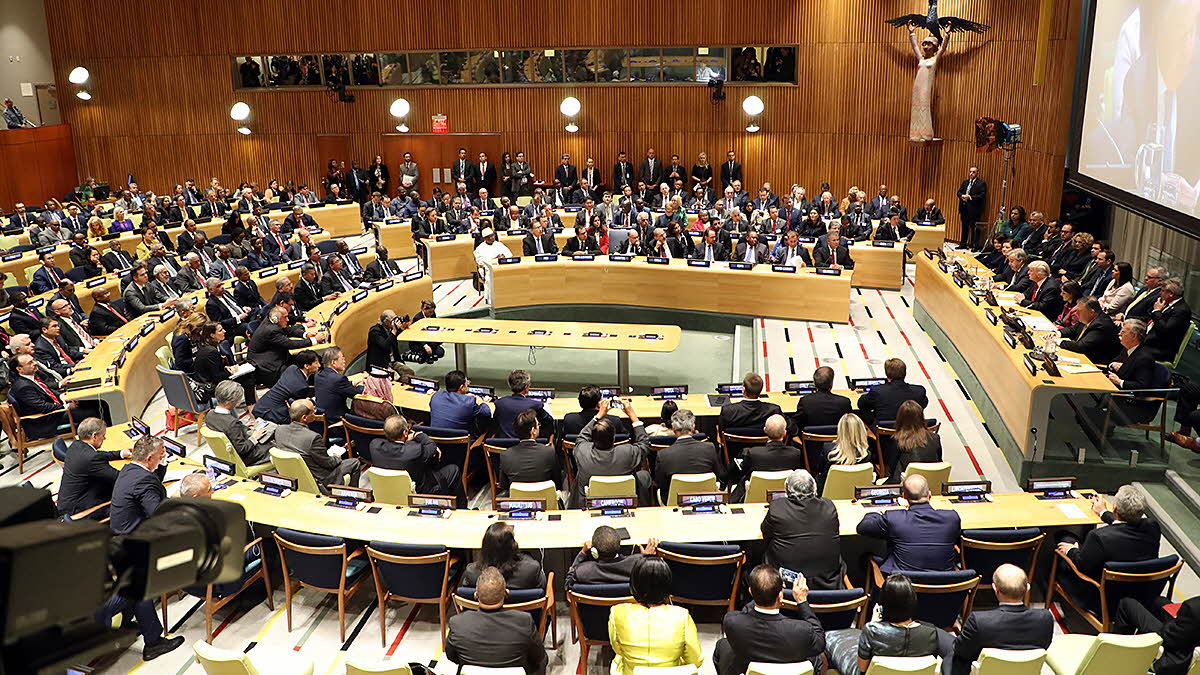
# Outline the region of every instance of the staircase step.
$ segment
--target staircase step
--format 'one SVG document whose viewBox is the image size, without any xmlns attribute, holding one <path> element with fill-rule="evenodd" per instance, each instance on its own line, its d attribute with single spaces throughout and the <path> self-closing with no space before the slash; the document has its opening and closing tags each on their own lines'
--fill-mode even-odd
<svg viewBox="0 0 1200 675">
<path fill-rule="evenodd" d="M 1200 542 L 1200 516 L 1196 515 L 1200 506 L 1180 497 L 1170 485 L 1163 483 L 1144 483 L 1136 482 L 1132 484 L 1141 489 L 1147 497 L 1147 505 L 1151 515 L 1159 522 L 1163 534 L 1188 565 L 1194 569 L 1200 568 L 1200 548 L 1196 542 Z"/>
</svg>

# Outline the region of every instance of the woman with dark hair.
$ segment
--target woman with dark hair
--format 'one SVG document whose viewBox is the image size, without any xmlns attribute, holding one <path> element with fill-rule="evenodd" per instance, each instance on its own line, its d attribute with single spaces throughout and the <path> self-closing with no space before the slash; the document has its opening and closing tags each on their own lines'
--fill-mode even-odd
<svg viewBox="0 0 1200 675">
<path fill-rule="evenodd" d="M 264 193 L 265 201 L 270 204 L 284 201 L 282 190 L 277 179 L 273 178 L 269 180 L 268 185 Z"/>
<path fill-rule="evenodd" d="M 1055 321 L 1056 325 L 1061 328 L 1069 328 L 1075 325 L 1077 321 L 1076 303 L 1082 295 L 1082 289 L 1080 284 L 1076 281 L 1067 281 L 1061 285 L 1061 294 L 1064 304 L 1063 309 L 1059 316 Z"/>
<path fill-rule="evenodd" d="M 635 602 L 618 604 L 610 612 L 608 627 L 610 643 L 615 655 L 611 670 L 614 675 L 632 675 L 636 666 L 669 667 L 688 665 L 699 666 L 703 660 L 696 627 L 687 609 L 669 604 L 672 574 L 666 560 L 652 556 L 642 556 L 633 566 L 630 579 L 630 588 Z"/>
<path fill-rule="evenodd" d="M 195 345 L 192 380 L 198 400 L 207 401 L 212 397 L 218 383 L 225 380 L 233 379 L 244 388 L 246 402 L 251 405 L 256 401 L 254 373 L 250 373 L 238 378 L 231 378 L 236 369 L 232 352 L 222 344 L 226 336 L 226 331 L 220 323 L 207 322 L 194 331 L 192 339 Z"/>
<path fill-rule="evenodd" d="M 207 318 L 203 313 L 197 312 L 184 319 L 180 320 L 171 339 L 171 348 L 175 369 L 191 375 L 194 368 L 194 359 L 196 344 L 195 339 L 196 333 L 204 324 Z"/>
<path fill-rule="evenodd" d="M 819 237 L 827 233 L 827 229 L 819 211 L 815 207 L 809 210 L 808 217 L 801 222 L 798 229 L 798 235 L 802 237 Z"/>
<path fill-rule="evenodd" d="M 672 220 L 669 225 L 667 237 L 676 239 L 688 257 L 693 256 L 695 249 L 695 245 L 692 237 L 686 234 L 681 223 L 676 220 Z"/>
<path fill-rule="evenodd" d="M 372 190 L 383 195 L 387 195 L 388 184 L 390 180 L 390 173 L 381 155 L 376 155 L 373 160 L 370 168 L 368 174 Z"/>
<path fill-rule="evenodd" d="M 896 572 L 887 578 L 879 592 L 879 603 L 876 607 L 876 619 L 866 624 L 861 631 L 851 629 L 826 632 L 827 645 L 826 653 L 831 666 L 843 675 L 858 675 L 867 671 L 873 656 L 919 657 L 940 654 L 938 629 L 927 623 L 914 620 L 913 616 L 917 608 L 917 596 L 909 578 Z"/>
<path fill-rule="evenodd" d="M 328 162 L 326 175 L 324 179 L 324 187 L 327 193 L 330 189 L 330 186 L 334 184 L 344 184 L 344 170 L 343 172 L 344 161 L 340 167 L 337 160 L 331 158 Z"/>
<path fill-rule="evenodd" d="M 512 183 L 513 175 L 513 162 L 511 152 L 506 151 L 501 154 L 500 167 L 501 172 L 500 181 L 500 197 L 513 197 Z"/>
<path fill-rule="evenodd" d="M 1099 299 L 1101 307 L 1106 314 L 1110 316 L 1123 313 L 1135 296 L 1135 291 L 1132 284 L 1133 276 L 1132 266 L 1127 261 L 1119 261 L 1113 266 L 1112 279 Z"/>
<path fill-rule="evenodd" d="M 927 428 L 924 416 L 924 411 L 917 402 L 910 400 L 902 402 L 897 412 L 893 440 L 898 450 L 898 455 L 889 482 L 900 483 L 910 462 L 937 462 L 942 460 L 942 449 L 939 435 Z"/>
<path fill-rule="evenodd" d="M 461 582 L 461 586 L 474 587 L 480 573 L 488 567 L 495 567 L 501 571 L 510 590 L 521 589 L 541 588 L 545 586 L 546 576 L 539 562 L 519 549 L 512 526 L 501 521 L 491 524 L 485 531 L 478 559 L 466 567 Z"/>
<path fill-rule="evenodd" d="M 661 421 L 655 424 L 646 426 L 645 430 L 648 436 L 673 436 L 673 431 L 670 425 L 670 418 L 678 409 L 678 405 L 676 401 L 672 400 L 665 400 L 662 405 L 659 418 Z"/>
<path fill-rule="evenodd" d="M 1004 235 L 1017 242 L 1021 242 L 1027 237 L 1031 230 L 1031 226 L 1028 222 L 1026 212 L 1023 206 L 1017 205 L 1010 210 L 1010 218 L 999 225 L 995 231 L 995 235 Z"/>
</svg>

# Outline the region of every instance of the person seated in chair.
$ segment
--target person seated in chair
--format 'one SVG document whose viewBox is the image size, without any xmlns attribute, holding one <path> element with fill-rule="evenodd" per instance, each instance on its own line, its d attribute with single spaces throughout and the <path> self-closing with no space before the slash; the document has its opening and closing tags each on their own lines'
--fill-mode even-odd
<svg viewBox="0 0 1200 675">
<path fill-rule="evenodd" d="M 288 408 L 290 423 L 276 428 L 274 437 L 276 449 L 297 453 L 302 457 L 313 477 L 324 493 L 329 486 L 345 484 L 357 487 L 363 464 L 357 458 L 342 458 L 345 451 L 335 452 L 326 447 L 326 443 L 322 436 L 310 428 L 315 416 L 315 407 L 312 401 L 307 399 L 300 399 L 293 402 Z"/>
<path fill-rule="evenodd" d="M 788 569 L 802 574 L 811 588 L 819 590 L 834 590 L 842 588 L 846 569 L 841 557 L 839 519 L 835 505 L 831 500 L 818 496 L 817 482 L 807 470 L 796 469 L 787 476 L 784 485 L 787 497 L 771 501 L 760 527 L 765 548 L 764 561 L 775 567 Z"/>
<path fill-rule="evenodd" d="M 905 382 L 907 371 L 905 361 L 892 357 L 884 362 L 884 371 L 887 381 L 874 387 L 859 398 L 858 405 L 860 415 L 866 421 L 894 421 L 900 405 L 907 400 L 914 400 L 923 408 L 928 405 L 928 398 L 923 385 L 916 385 Z"/>
<path fill-rule="evenodd" d="M 512 482 L 537 483 L 548 480 L 553 481 L 556 488 L 561 489 L 563 479 L 562 472 L 555 449 L 538 441 L 541 430 L 538 420 L 538 412 L 533 409 L 526 409 L 517 414 L 513 424 L 514 431 L 520 442 L 499 454 L 498 481 L 500 489 L 507 493 Z M 548 504 L 547 508 L 558 506 Z"/>
<path fill-rule="evenodd" d="M 962 628 L 954 643 L 953 658 L 946 661 L 943 671 L 946 675 L 969 675 L 982 650 L 988 648 L 1007 650 L 1049 649 L 1054 633 L 1054 619 L 1048 609 L 1027 607 L 1025 603 L 1029 585 L 1026 573 L 1019 567 L 1008 563 L 998 566 L 992 577 L 992 588 L 1000 606 L 994 610 L 973 611 L 963 624 Z"/>
<path fill-rule="evenodd" d="M 727 612 L 722 622 L 724 637 L 717 641 L 713 654 L 714 666 L 718 675 L 743 675 L 751 662 L 772 663 L 791 663 L 811 661 L 816 672 L 823 672 L 825 641 L 824 629 L 807 601 L 809 589 L 804 574 L 797 575 L 792 585 L 798 618 L 782 615 L 780 611 L 784 598 L 784 582 L 777 568 L 766 564 L 756 566 L 750 573 L 748 585 L 752 601 L 738 611 Z"/>
<path fill-rule="evenodd" d="M 904 477 L 902 497 L 907 505 L 906 509 L 867 513 L 857 527 L 858 535 L 885 540 L 889 553 L 880 565 L 880 571 L 886 575 L 899 571 L 950 571 L 956 569 L 960 557 L 956 548 L 960 538 L 961 518 L 955 510 L 936 510 L 930 504 L 931 492 L 926 478 L 918 473 Z"/>
<path fill-rule="evenodd" d="M 530 613 L 518 610 L 508 610 L 503 608 L 507 595 L 506 581 L 501 571 L 494 567 L 486 567 L 478 576 L 475 596 L 481 610 L 456 614 L 448 620 L 445 650 L 445 657 L 459 666 L 471 665 L 492 668 L 522 667 L 527 675 L 543 675 L 546 669 L 547 657 L 542 638 Z"/>
<path fill-rule="evenodd" d="M 658 540 L 651 537 L 647 543 L 639 548 L 639 552 L 624 556 L 621 550 L 621 536 L 612 526 L 602 525 L 595 529 L 590 540 L 584 542 L 567 573 L 565 587 L 570 589 L 577 584 L 593 585 L 598 584 L 620 584 L 629 582 L 633 565 L 643 556 L 651 556 L 656 555 Z"/>
<path fill-rule="evenodd" d="M 417 493 L 452 496 L 456 498 L 457 508 L 466 508 L 467 502 L 458 466 L 450 463 L 438 467 L 442 454 L 435 442 L 425 433 L 413 430 L 408 420 L 401 415 L 395 415 L 384 421 L 384 437 L 372 440 L 370 446 L 370 456 L 374 467 L 408 472 Z"/>
<path fill-rule="evenodd" d="M 118 472 L 110 462 L 131 458 L 130 449 L 119 451 L 99 451 L 106 437 L 107 425 L 99 418 L 87 418 L 80 423 L 77 430 L 77 439 L 67 446 L 67 454 L 63 466 L 57 502 L 59 516 L 70 516 L 94 507 L 111 499 L 112 491 Z M 98 520 L 107 516 L 107 509 L 99 509 L 88 516 Z"/>
<path fill-rule="evenodd" d="M 250 439 L 249 431 L 246 426 L 240 419 L 236 411 L 245 401 L 244 386 L 233 380 L 225 380 L 217 383 L 215 390 L 216 406 L 205 415 L 204 423 L 207 428 L 225 435 L 231 447 L 241 458 L 244 464 L 248 467 L 272 462 L 269 451 L 273 442 L 269 439 L 256 443 Z"/>
<path fill-rule="evenodd" d="M 676 438 L 673 444 L 657 453 L 657 460 L 655 468 L 655 479 L 660 491 L 660 501 L 667 506 L 674 506 L 667 503 L 672 477 L 676 474 L 691 474 L 714 473 L 719 479 L 725 475 L 725 468 L 715 445 L 707 440 L 702 441 L 694 438 L 695 428 L 695 415 L 691 410 L 679 409 L 671 417 L 670 424 Z"/>
<path fill-rule="evenodd" d="M 1085 296 L 1076 301 L 1076 324 L 1058 330 L 1062 336 L 1058 346 L 1063 351 L 1081 353 L 1094 363 L 1102 365 L 1113 361 L 1123 350 L 1119 336 L 1119 328 L 1108 315 L 1103 312 L 1098 300 L 1091 296 Z"/>
</svg>

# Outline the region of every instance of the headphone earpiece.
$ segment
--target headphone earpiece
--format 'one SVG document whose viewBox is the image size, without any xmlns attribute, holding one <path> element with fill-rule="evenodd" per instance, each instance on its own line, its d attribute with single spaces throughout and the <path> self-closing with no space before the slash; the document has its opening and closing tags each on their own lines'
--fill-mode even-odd
<svg viewBox="0 0 1200 675">
<path fill-rule="evenodd" d="M 589 547 L 589 552 L 591 556 L 594 560 L 599 560 L 599 555 L 597 549 L 593 546 Z"/>
</svg>

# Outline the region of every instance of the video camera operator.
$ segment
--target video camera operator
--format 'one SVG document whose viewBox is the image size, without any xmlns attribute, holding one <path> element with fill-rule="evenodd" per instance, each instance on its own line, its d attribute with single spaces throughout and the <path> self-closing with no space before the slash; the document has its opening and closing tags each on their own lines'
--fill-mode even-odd
<svg viewBox="0 0 1200 675">
<path fill-rule="evenodd" d="M 402 365 L 403 357 L 397 338 L 400 332 L 407 328 L 411 322 L 407 317 L 398 317 L 394 311 L 389 309 L 382 312 L 379 321 L 371 327 L 368 333 L 366 361 L 368 370 L 372 367 L 395 370 L 402 373 L 406 370 Z"/>
</svg>

